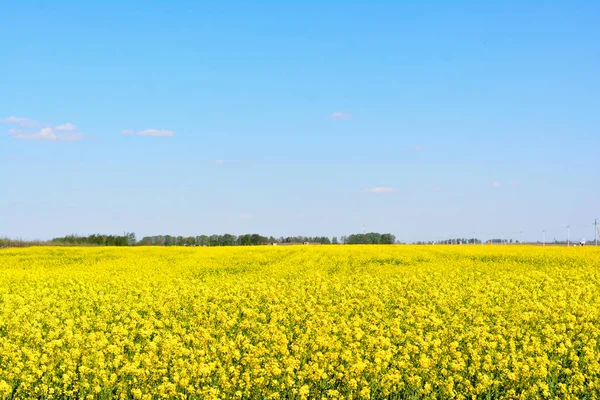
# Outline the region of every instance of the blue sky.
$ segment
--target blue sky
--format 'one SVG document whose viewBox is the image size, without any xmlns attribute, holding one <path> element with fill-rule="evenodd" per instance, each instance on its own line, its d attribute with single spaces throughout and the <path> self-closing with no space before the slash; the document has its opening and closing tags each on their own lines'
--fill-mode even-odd
<svg viewBox="0 0 600 400">
<path fill-rule="evenodd" d="M 0 3 L 0 206 L 0 236 L 44 239 L 59 235 L 134 231 L 137 235 L 259 232 L 266 235 L 342 235 L 366 230 L 394 233 L 401 241 L 426 240 L 451 236 L 508 237 L 540 240 L 544 228 L 548 239 L 563 239 L 570 224 L 573 238 L 593 238 L 593 219 L 600 216 L 600 24 L 600 2 L 341 2 L 253 2 L 7 1 Z"/>
</svg>

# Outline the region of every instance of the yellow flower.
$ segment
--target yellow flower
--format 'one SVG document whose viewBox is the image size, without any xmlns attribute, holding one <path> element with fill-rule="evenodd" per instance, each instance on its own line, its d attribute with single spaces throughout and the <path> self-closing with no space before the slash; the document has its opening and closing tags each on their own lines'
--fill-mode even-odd
<svg viewBox="0 0 600 400">
<path fill-rule="evenodd" d="M 408 398 L 416 396 L 465 399 L 501 392 L 507 397 L 593 398 L 600 388 L 595 378 L 600 370 L 600 328 L 594 322 L 600 318 L 600 294 L 597 270 L 600 260 L 599 249 L 520 246 L 292 246 L 239 248 L 37 248 L 0 250 L 0 397 L 29 398 L 108 397 L 123 398 L 311 398 L 318 395 L 330 398 Z"/>
</svg>

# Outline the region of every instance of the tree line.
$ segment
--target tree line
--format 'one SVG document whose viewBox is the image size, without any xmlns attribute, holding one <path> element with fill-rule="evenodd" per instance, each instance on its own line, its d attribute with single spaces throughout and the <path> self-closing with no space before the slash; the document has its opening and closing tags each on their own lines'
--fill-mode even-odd
<svg viewBox="0 0 600 400">
<path fill-rule="evenodd" d="M 237 236 L 232 234 L 221 234 L 190 236 L 180 236 L 164 235 L 146 236 L 138 241 L 135 234 L 126 232 L 122 235 L 95 234 L 84 236 L 74 234 L 61 237 L 57 237 L 47 241 L 18 241 L 6 239 L 0 240 L 0 247 L 22 247 L 35 245 L 76 246 L 133 246 L 137 245 L 146 246 L 247 246 L 270 245 L 305 244 L 320 244 L 324 245 L 335 244 L 396 244 L 395 236 L 389 233 L 383 234 L 373 232 L 346 236 L 330 238 L 326 236 L 308 236 L 268 237 L 257 234 L 245 234 Z"/>
<path fill-rule="evenodd" d="M 337 237 L 316 236 L 312 237 L 308 236 L 272 237 L 274 236 L 267 237 L 256 234 L 246 234 L 238 236 L 230 234 L 219 235 L 217 234 L 211 235 L 189 236 L 191 237 L 163 235 L 143 237 L 138 243 L 139 245 L 156 246 L 243 246 L 284 244 L 321 244 L 325 245 L 330 244 L 393 244 L 397 242 L 393 234 L 368 233 L 366 234 L 354 234 L 347 236 L 342 236 L 339 241 Z"/>
<path fill-rule="evenodd" d="M 449 239 L 432 241 L 419 241 L 413 243 L 415 244 L 469 244 L 480 244 L 483 242 L 479 239 L 475 238 L 453 238 Z M 518 240 L 497 238 L 496 238 L 491 238 L 482 243 L 491 244 L 519 244 L 522 243 Z"/>
<path fill-rule="evenodd" d="M 143 237 L 138 243 L 139 245 L 158 246 L 241 246 L 262 245 L 285 244 L 392 244 L 396 243 L 395 236 L 391 234 L 369 233 L 364 234 L 354 234 L 347 236 L 342 236 L 339 241 L 337 237 L 316 236 L 312 237 L 307 236 L 273 237 L 274 236 L 267 237 L 256 234 L 246 234 L 238 236 L 230 234 L 219 235 L 217 234 L 211 235 L 189 236 L 191 237 L 163 235 Z"/>
<path fill-rule="evenodd" d="M 83 245 L 106 246 L 131 246 L 137 244 L 135 233 L 126 233 L 123 235 L 116 235 L 94 234 L 87 236 L 69 235 L 62 237 L 53 238 L 50 242 L 51 244 L 60 245 Z"/>
<path fill-rule="evenodd" d="M 395 236 L 389 233 L 383 234 L 372 232 L 368 233 L 358 234 L 353 234 L 347 237 L 343 237 L 343 243 L 346 244 L 393 244 L 397 242 Z"/>
</svg>

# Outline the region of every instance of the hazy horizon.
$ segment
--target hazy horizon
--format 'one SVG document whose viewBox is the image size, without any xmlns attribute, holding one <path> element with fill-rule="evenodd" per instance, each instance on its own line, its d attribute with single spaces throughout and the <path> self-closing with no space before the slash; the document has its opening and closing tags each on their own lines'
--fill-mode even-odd
<svg viewBox="0 0 600 400">
<path fill-rule="evenodd" d="M 72 234 L 136 232 L 137 237 L 162 234 L 181 235 L 257 233 L 268 236 L 340 236 L 365 231 L 388 232 L 405 242 L 436 240 L 454 237 L 507 238 L 541 241 L 544 229 L 547 241 L 565 240 L 570 225 L 572 240 L 594 240 L 594 218 L 600 218 L 600 101 L 599 2 L 540 3 L 532 2 L 473 3 L 347 2 L 258 3 L 132 2 L 23 1 L 0 4 L 0 171 L 0 236 L 41 240 Z"/>
</svg>

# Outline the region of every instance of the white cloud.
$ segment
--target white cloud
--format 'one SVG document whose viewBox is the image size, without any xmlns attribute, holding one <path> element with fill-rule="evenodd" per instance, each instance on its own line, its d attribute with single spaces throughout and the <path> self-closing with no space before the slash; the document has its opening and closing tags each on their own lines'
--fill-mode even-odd
<svg viewBox="0 0 600 400">
<path fill-rule="evenodd" d="M 212 164 L 219 165 L 223 165 L 227 162 L 224 160 L 220 160 L 220 159 L 218 160 L 214 160 L 210 162 Z"/>
<path fill-rule="evenodd" d="M 418 145 L 416 145 L 411 148 L 413 152 L 414 151 L 420 151 L 422 150 L 422 146 Z"/>
<path fill-rule="evenodd" d="M 0 122 L 17 125 L 21 128 L 9 128 L 8 133 L 12 138 L 20 140 L 61 141 L 76 141 L 83 138 L 83 134 L 79 132 L 76 126 L 68 122 L 62 125 L 54 126 L 46 124 L 43 128 L 38 128 L 41 124 L 37 121 L 32 120 L 28 118 L 24 118 L 13 116 L 0 120 Z"/>
<path fill-rule="evenodd" d="M 170 137 L 174 136 L 174 132 L 167 130 L 148 129 L 141 131 L 137 132 L 138 137 L 139 136 L 145 136 L 164 137 Z"/>
<path fill-rule="evenodd" d="M 397 189 L 392 187 L 374 187 L 370 189 L 371 194 L 372 193 L 390 193 L 397 192 Z"/>
<path fill-rule="evenodd" d="M 36 131 L 29 131 L 25 130 L 13 129 L 9 130 L 9 133 L 14 139 L 25 140 L 58 141 L 77 141 L 82 139 L 83 135 L 79 132 L 73 132 L 61 133 L 54 128 L 50 127 L 46 127 Z"/>
<path fill-rule="evenodd" d="M 250 214 L 244 213 L 243 213 L 239 215 L 239 218 L 243 220 L 248 220 L 253 218 L 254 216 Z"/>
<path fill-rule="evenodd" d="M 496 188 L 501 187 L 501 183 L 496 181 L 494 182 L 493 182 L 489 185 Z"/>
<path fill-rule="evenodd" d="M 32 128 L 37 127 L 41 125 L 39 122 L 25 117 L 20 117 L 10 116 L 8 117 L 0 120 L 1 123 L 16 124 L 24 128 Z"/>
<path fill-rule="evenodd" d="M 134 132 L 133 130 L 127 129 L 122 131 L 121 130 L 121 134 L 126 135 L 146 136 L 157 137 L 170 137 L 174 136 L 174 132 L 168 130 L 148 129 L 140 131 Z"/>
<path fill-rule="evenodd" d="M 77 129 L 77 127 L 71 123 L 67 122 L 66 124 L 60 125 L 55 128 L 58 131 L 76 131 Z"/>
<path fill-rule="evenodd" d="M 351 114 L 345 112 L 335 111 L 337 112 L 333 112 L 330 116 L 330 118 L 338 120 L 345 119 L 350 119 L 352 118 Z"/>
</svg>

